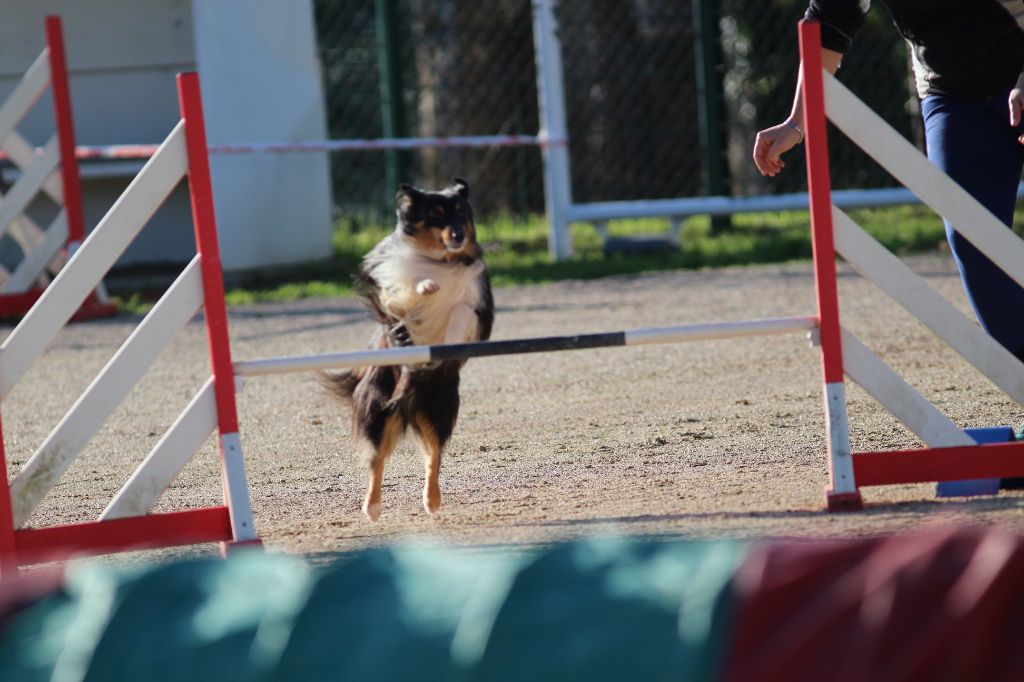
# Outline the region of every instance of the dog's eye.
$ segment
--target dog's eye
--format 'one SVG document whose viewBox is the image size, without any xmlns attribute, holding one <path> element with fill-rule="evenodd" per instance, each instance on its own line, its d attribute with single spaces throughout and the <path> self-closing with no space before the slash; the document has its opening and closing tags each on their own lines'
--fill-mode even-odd
<svg viewBox="0 0 1024 682">
<path fill-rule="evenodd" d="M 445 213 L 443 209 L 439 207 L 435 207 L 435 208 L 431 210 L 431 217 L 442 221 L 445 217 Z"/>
</svg>

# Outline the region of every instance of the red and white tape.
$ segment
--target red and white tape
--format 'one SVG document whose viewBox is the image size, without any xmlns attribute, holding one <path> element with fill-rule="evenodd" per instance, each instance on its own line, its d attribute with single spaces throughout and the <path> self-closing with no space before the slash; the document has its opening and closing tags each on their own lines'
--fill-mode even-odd
<svg viewBox="0 0 1024 682">
<path fill-rule="evenodd" d="M 514 147 L 530 146 L 547 147 L 567 144 L 567 139 L 540 135 L 482 135 L 476 136 L 424 137 L 332 140 L 305 142 L 209 145 L 209 154 L 228 155 L 268 153 L 314 153 L 319 152 L 433 148 Z M 78 146 L 75 153 L 78 159 L 147 159 L 156 152 L 157 145 L 100 145 L 96 146 Z"/>
</svg>

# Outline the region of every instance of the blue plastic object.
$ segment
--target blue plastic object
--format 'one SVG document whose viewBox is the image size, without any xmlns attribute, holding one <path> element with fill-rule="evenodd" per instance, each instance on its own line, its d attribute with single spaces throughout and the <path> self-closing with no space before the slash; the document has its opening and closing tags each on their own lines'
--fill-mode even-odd
<svg viewBox="0 0 1024 682">
<path fill-rule="evenodd" d="M 1000 487 L 1000 479 L 995 477 L 990 479 L 980 479 L 938 482 L 936 488 L 936 497 L 954 497 L 988 495 L 998 494 Z M 982 427 L 965 429 L 965 432 L 969 435 L 979 444 L 1011 442 L 1015 440 L 1015 435 L 1012 427 Z"/>
</svg>

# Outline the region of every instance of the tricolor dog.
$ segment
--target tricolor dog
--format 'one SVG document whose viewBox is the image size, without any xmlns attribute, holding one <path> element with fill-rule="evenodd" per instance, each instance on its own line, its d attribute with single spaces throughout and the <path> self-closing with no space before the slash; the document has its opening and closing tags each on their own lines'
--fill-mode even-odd
<svg viewBox="0 0 1024 682">
<path fill-rule="evenodd" d="M 439 191 L 425 191 L 403 183 L 396 196 L 397 228 L 366 255 L 357 275 L 357 284 L 379 326 L 370 344 L 373 348 L 470 342 L 489 339 L 495 311 L 489 278 L 477 240 L 467 181 L 456 178 L 452 185 Z M 370 480 L 362 508 L 368 519 L 377 520 L 381 511 L 381 485 L 385 461 L 408 430 L 413 434 L 425 460 L 424 508 L 432 515 L 442 502 L 439 480 L 441 454 L 454 429 L 458 415 L 460 371 L 466 360 L 447 360 L 424 365 L 396 367 L 369 367 L 321 376 L 330 390 L 352 406 L 353 436 L 363 449 Z"/>
</svg>

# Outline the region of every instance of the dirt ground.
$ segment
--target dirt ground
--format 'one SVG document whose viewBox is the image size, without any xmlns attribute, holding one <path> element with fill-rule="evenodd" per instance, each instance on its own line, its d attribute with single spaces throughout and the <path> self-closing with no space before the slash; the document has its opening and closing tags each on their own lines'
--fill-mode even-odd
<svg viewBox="0 0 1024 682">
<path fill-rule="evenodd" d="M 678 537 L 851 537 L 891 532 L 933 521 L 997 522 L 1024 531 L 1023 495 L 936 501 L 933 484 L 865 489 L 865 512 L 833 515 L 822 511 L 826 472 L 819 355 L 800 334 L 779 337 L 477 359 L 464 369 L 461 418 L 442 465 L 443 508 L 432 518 L 421 509 L 422 463 L 411 444 L 402 445 L 387 466 L 381 522 L 369 523 L 359 511 L 366 475 L 353 453 L 347 413 L 329 398 L 309 374 L 250 378 L 237 401 L 257 531 L 269 548 L 315 555 L 416 538 L 476 546 L 537 543 L 598 533 L 620 532 Z M 497 290 L 496 338 L 621 330 L 636 327 L 814 314 L 810 263 L 770 266 L 656 274 Z M 179 335 L 30 519 L 32 527 L 94 519 L 198 388 L 209 373 L 203 326 L 195 321 Z M 1022 410 L 868 282 L 841 266 L 840 293 L 843 323 L 961 426 L 1010 425 L 1023 418 Z M 139 320 L 125 315 L 115 320 L 78 324 L 65 328 L 3 404 L 3 424 L 11 476 L 16 473 Z M 288 305 L 262 305 L 230 310 L 233 357 L 240 359 L 361 349 L 372 327 L 356 300 L 312 300 Z M 913 447 L 918 441 L 856 386 L 848 385 L 848 405 L 854 450 Z M 158 512 L 219 503 L 221 487 L 212 438 L 160 500 Z M 963 310 L 967 305 L 948 255 L 909 258 L 910 265 Z"/>
</svg>

